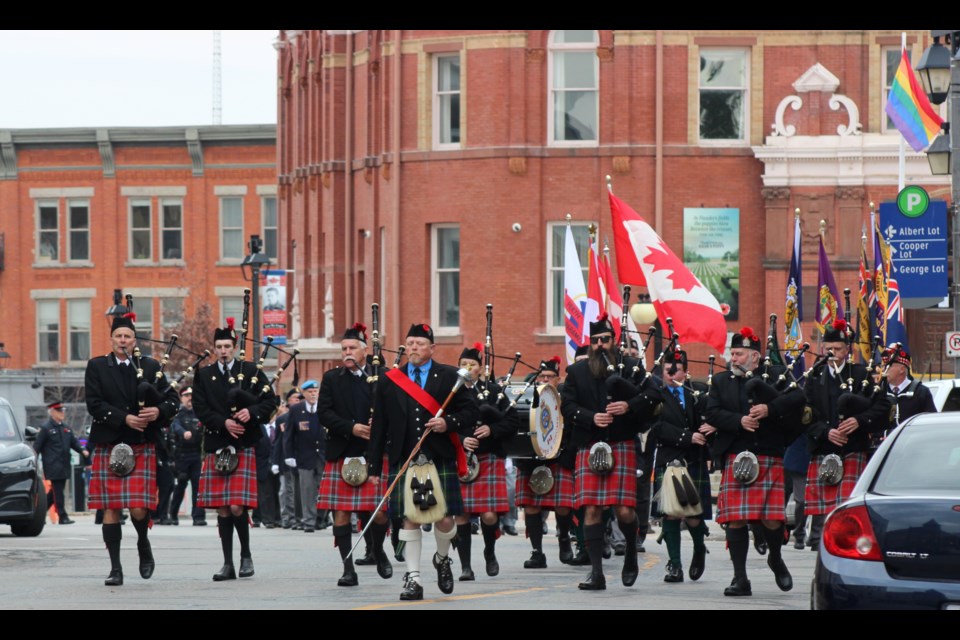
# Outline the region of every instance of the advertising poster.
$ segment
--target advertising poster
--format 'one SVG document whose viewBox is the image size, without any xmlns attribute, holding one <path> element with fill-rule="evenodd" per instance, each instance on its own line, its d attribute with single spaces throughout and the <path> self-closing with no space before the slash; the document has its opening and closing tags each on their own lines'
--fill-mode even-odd
<svg viewBox="0 0 960 640">
<path fill-rule="evenodd" d="M 717 299 L 727 321 L 738 320 L 739 278 L 739 208 L 685 208 L 683 222 L 683 260 L 693 273 Z"/>
</svg>

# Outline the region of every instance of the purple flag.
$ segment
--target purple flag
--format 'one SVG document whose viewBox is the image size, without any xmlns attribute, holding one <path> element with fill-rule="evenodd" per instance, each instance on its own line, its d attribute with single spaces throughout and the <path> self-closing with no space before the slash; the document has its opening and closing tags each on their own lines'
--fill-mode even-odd
<svg viewBox="0 0 960 640">
<path fill-rule="evenodd" d="M 839 292 L 824 248 L 822 235 L 821 234 L 819 245 L 817 310 L 815 321 L 820 331 L 824 332 L 825 328 L 831 326 L 835 320 L 844 316 L 844 312 L 840 301 Z"/>
</svg>

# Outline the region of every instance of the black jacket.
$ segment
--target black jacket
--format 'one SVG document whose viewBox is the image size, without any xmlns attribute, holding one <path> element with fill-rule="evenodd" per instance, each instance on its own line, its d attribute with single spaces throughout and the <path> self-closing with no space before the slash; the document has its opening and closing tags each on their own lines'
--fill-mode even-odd
<svg viewBox="0 0 960 640">
<path fill-rule="evenodd" d="M 52 418 L 48 418 L 39 429 L 34 445 L 35 451 L 41 455 L 45 479 L 50 480 L 69 479 L 71 466 L 70 457 L 70 449 L 74 450 L 82 455 L 84 449 L 68 425 L 55 423 Z"/>
<path fill-rule="evenodd" d="M 862 382 L 869 376 L 866 368 L 859 364 L 845 363 L 838 375 L 832 375 L 826 365 L 808 378 L 804 385 L 804 394 L 807 406 L 812 410 L 812 419 L 806 430 L 809 451 L 813 456 L 834 453 L 842 455 L 849 453 L 867 451 L 870 447 L 870 434 L 881 432 L 889 426 L 890 405 L 883 388 L 874 395 L 868 409 L 854 416 L 860 427 L 848 436 L 848 443 L 841 448 L 828 440 L 827 433 L 838 425 L 839 421 L 837 402 L 844 391 L 840 388 L 842 384 L 853 380 L 852 388 L 858 392 L 863 388 Z M 866 389 L 873 389 L 872 382 Z"/>
<path fill-rule="evenodd" d="M 89 440 L 93 444 L 112 444 L 123 442 L 131 445 L 159 441 L 161 426 L 168 424 L 180 406 L 177 393 L 169 384 L 165 375 L 161 375 L 157 388 L 164 398 L 159 406 L 160 416 L 142 432 L 130 428 L 125 422 L 127 415 L 136 415 L 140 412 L 137 400 L 137 378 L 133 365 L 118 365 L 114 354 L 98 356 L 88 361 L 85 373 L 85 393 L 87 409 L 93 419 Z M 144 379 L 152 382 L 160 368 L 158 361 L 143 355 L 141 362 Z"/>
<path fill-rule="evenodd" d="M 286 428 L 283 434 L 283 453 L 284 459 L 291 458 L 296 459 L 297 469 L 313 469 L 326 461 L 326 429 L 322 422 L 318 404 L 316 420 L 311 420 L 307 410 L 306 400 L 290 406 L 287 416 Z"/>
<path fill-rule="evenodd" d="M 896 404 L 897 409 L 893 413 L 893 419 L 887 429 L 893 429 L 908 418 L 920 413 L 931 412 L 937 412 L 937 410 L 931 391 L 918 380 L 911 378 L 909 384 L 903 391 L 896 394 L 884 385 L 890 405 Z"/>
<path fill-rule="evenodd" d="M 702 462 L 710 457 L 706 445 L 693 444 L 692 438 L 701 425 L 706 402 L 705 395 L 695 396 L 690 387 L 685 386 L 681 388 L 684 400 L 683 408 L 671 389 L 664 387 L 662 391 L 663 400 L 662 409 L 654 425 L 652 435 L 657 448 L 656 467 L 663 468 L 669 462 L 675 459 L 685 460 L 689 462 Z"/>
<path fill-rule="evenodd" d="M 490 427 L 491 432 L 488 437 L 479 439 L 479 447 L 474 451 L 477 455 L 491 453 L 500 458 L 506 458 L 506 450 L 504 444 L 504 440 L 511 437 L 515 437 L 521 428 L 527 431 L 526 425 L 521 425 L 518 411 L 513 409 L 505 413 L 503 419 L 484 421 L 479 412 L 479 407 L 486 404 L 499 408 L 501 414 L 508 404 L 506 399 L 502 400 L 498 406 L 496 402 L 497 397 L 501 390 L 501 386 L 491 382 L 488 387 L 489 395 L 482 394 L 487 385 L 480 384 L 468 389 L 468 393 L 473 397 L 478 406 L 478 418 L 474 431 L 468 428 L 459 433 L 461 441 L 473 435 L 476 427 L 486 424 Z"/>
<path fill-rule="evenodd" d="M 379 476 L 383 463 L 383 455 L 386 450 L 390 466 L 399 466 L 406 460 L 422 433 L 422 426 L 433 417 L 417 402 L 385 375 L 380 375 L 371 438 L 367 451 L 367 457 L 371 475 Z M 421 450 L 429 459 L 452 461 L 456 459 L 456 451 L 449 434 L 457 434 L 467 431 L 472 432 L 479 414 L 477 404 L 465 388 L 461 387 L 450 401 L 444 415 L 447 425 L 447 433 L 431 433 L 424 441 Z M 424 390 L 442 406 L 457 380 L 457 369 L 433 360 Z M 406 366 L 400 369 L 406 376 Z"/>
<path fill-rule="evenodd" d="M 177 446 L 178 457 L 196 457 L 200 455 L 200 451 L 202 434 L 202 426 L 194 410 L 181 407 L 173 421 L 171 427 L 178 441 L 178 448 Z M 188 432 L 191 434 L 190 439 L 185 439 L 184 436 Z"/>
<path fill-rule="evenodd" d="M 320 386 L 318 402 L 318 411 L 321 423 L 326 430 L 326 460 L 337 460 L 347 457 L 356 457 L 364 454 L 369 441 L 352 434 L 355 423 L 368 424 L 371 417 L 370 413 L 372 389 L 365 374 L 358 376 L 341 366 L 324 373 Z"/>
<path fill-rule="evenodd" d="M 251 415 L 251 421 L 244 425 L 245 431 L 239 439 L 229 434 L 225 427 L 225 422 L 234 413 L 231 409 L 228 397 L 230 386 L 226 377 L 222 375 L 217 362 L 200 369 L 195 375 L 193 383 L 193 402 L 194 410 L 203 425 L 205 452 L 210 453 L 229 445 L 239 448 L 244 448 L 256 445 L 262 436 L 261 424 L 268 422 L 270 417 L 279 405 L 279 400 L 271 388 L 264 397 L 259 398 L 257 402 L 247 407 Z M 235 378 L 242 371 L 247 382 L 259 373 L 257 367 L 251 362 L 234 360 L 231 371 Z"/>
</svg>

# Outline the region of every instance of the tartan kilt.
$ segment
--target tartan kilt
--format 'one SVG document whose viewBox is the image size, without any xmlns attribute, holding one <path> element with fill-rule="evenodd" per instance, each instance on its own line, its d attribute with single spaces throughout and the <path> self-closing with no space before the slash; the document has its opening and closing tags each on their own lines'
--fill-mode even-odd
<svg viewBox="0 0 960 640">
<path fill-rule="evenodd" d="M 630 441 L 609 443 L 612 449 L 614 461 L 613 469 L 608 474 L 600 475 L 591 471 L 588 463 L 589 447 L 579 450 L 576 457 L 575 499 L 577 506 L 614 506 L 637 507 L 637 460 L 634 442 Z"/>
<path fill-rule="evenodd" d="M 687 469 L 700 497 L 700 506 L 703 510 L 702 514 L 692 518 L 709 520 L 713 520 L 712 492 L 709 471 L 704 463 L 687 461 Z M 656 467 L 655 472 L 654 497 L 660 491 L 665 473 L 665 467 Z M 662 519 L 663 515 L 659 510 L 659 500 L 652 500 L 651 505 L 651 517 Z"/>
<path fill-rule="evenodd" d="M 361 485 L 354 487 L 344 481 L 341 472 L 345 459 L 326 461 L 324 474 L 318 489 L 317 508 L 338 511 L 354 512 L 373 511 L 381 499 L 381 494 L 389 485 L 385 484 L 387 477 L 386 466 L 381 473 L 379 486 L 374 485 L 369 478 Z M 386 511 L 386 503 L 380 510 Z"/>
<path fill-rule="evenodd" d="M 447 507 L 446 516 L 452 516 L 464 514 L 463 504 L 456 460 L 433 460 L 439 475 L 439 484 L 442 488 Z M 404 480 L 401 479 L 390 495 L 388 501 L 388 515 L 392 518 L 404 518 Z M 396 479 L 399 466 L 390 466 L 387 487 Z"/>
<path fill-rule="evenodd" d="M 554 476 L 554 484 L 550 491 L 543 495 L 538 495 L 534 493 L 529 484 L 530 475 L 524 471 L 523 465 L 516 465 L 515 502 L 518 507 L 532 507 L 544 509 L 569 508 L 575 508 L 575 489 L 574 472 L 564 467 L 558 462 L 546 464 Z"/>
<path fill-rule="evenodd" d="M 477 479 L 469 483 L 460 483 L 461 490 L 464 506 L 464 514 L 470 514 L 492 512 L 500 514 L 509 512 L 510 508 L 507 493 L 507 486 L 505 461 L 491 453 L 478 454 L 480 469 Z"/>
<path fill-rule="evenodd" d="M 213 471 L 217 455 L 213 453 L 206 454 L 203 461 L 197 501 L 197 506 L 203 508 L 216 508 L 230 506 L 244 506 L 255 509 L 258 505 L 258 498 L 254 449 L 250 447 L 238 451 L 238 465 L 235 471 L 227 475 L 222 475 Z"/>
<path fill-rule="evenodd" d="M 157 465 L 156 446 L 152 442 L 140 445 L 132 445 L 136 461 L 134 469 L 130 474 L 124 477 L 118 477 L 109 470 L 109 464 L 111 445 L 96 445 L 93 452 L 92 473 L 89 486 L 88 508 L 93 509 L 145 508 L 152 510 L 156 509 L 158 502 L 158 494 L 156 478 Z"/>
<path fill-rule="evenodd" d="M 758 455 L 759 475 L 755 482 L 745 486 L 735 479 L 733 472 L 734 455 L 729 455 L 725 464 L 717 506 L 716 523 L 723 524 L 729 522 L 762 520 L 785 521 L 784 488 L 784 471 L 782 458 L 763 455 Z"/>
<path fill-rule="evenodd" d="M 832 486 L 827 485 L 819 479 L 819 466 L 827 454 L 813 456 L 807 470 L 804 511 L 807 515 L 824 515 L 828 514 L 848 498 L 867 464 L 868 458 L 867 452 L 848 453 L 843 459 L 844 474 L 840 483 Z"/>
</svg>

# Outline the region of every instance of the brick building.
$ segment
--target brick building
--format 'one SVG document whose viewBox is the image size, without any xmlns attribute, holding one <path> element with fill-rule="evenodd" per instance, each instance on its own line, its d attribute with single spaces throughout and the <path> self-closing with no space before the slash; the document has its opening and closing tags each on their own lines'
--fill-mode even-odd
<svg viewBox="0 0 960 640">
<path fill-rule="evenodd" d="M 708 212 L 722 211 L 728 260 L 739 266 L 722 286 L 736 309 L 727 329 L 750 325 L 765 333 L 770 312 L 782 316 L 795 210 L 800 208 L 803 231 L 805 336 L 813 337 L 818 221 L 826 222 L 825 242 L 839 286 L 856 290 L 861 230 L 871 206 L 896 197 L 898 137 L 882 110 L 900 54 L 900 31 L 603 31 L 288 30 L 278 34 L 278 160 L 282 263 L 293 266 L 299 345 L 315 370 L 331 364 L 341 330 L 358 318 L 369 324 L 371 302 L 380 302 L 386 346 L 398 345 L 411 322 L 432 322 L 438 334 L 440 360 L 453 362 L 464 345 L 484 338 L 485 304 L 494 304 L 494 342 L 500 355 L 522 352 L 525 363 L 562 353 L 562 241 L 568 213 L 584 255 L 587 224 L 599 224 L 598 240 L 612 239 L 604 176 L 611 175 L 615 193 L 649 220 L 675 252 L 695 250 L 685 235 Z M 939 338 L 951 323 L 950 310 L 910 310 L 906 317 L 917 368 L 939 367 Z M 925 155 L 907 152 L 907 184 L 923 184 L 934 198 L 949 198 L 949 177 L 931 177 Z M 927 32 L 911 31 L 906 41 L 914 61 L 929 43 Z M 697 359 L 705 359 L 707 347 L 690 345 Z"/>
<path fill-rule="evenodd" d="M 32 417 L 51 393 L 66 394 L 81 385 L 87 358 L 110 351 L 107 312 L 115 287 L 133 295 L 139 333 L 155 337 L 193 315 L 201 302 L 209 302 L 215 322 L 232 315 L 240 318 L 245 283 L 239 264 L 248 253 L 247 238 L 255 233 L 267 239 L 266 250 L 276 257 L 277 219 L 275 125 L 133 128 L 0 130 L 0 341 L 11 356 L 0 379 L 0 393 Z"/>
</svg>

